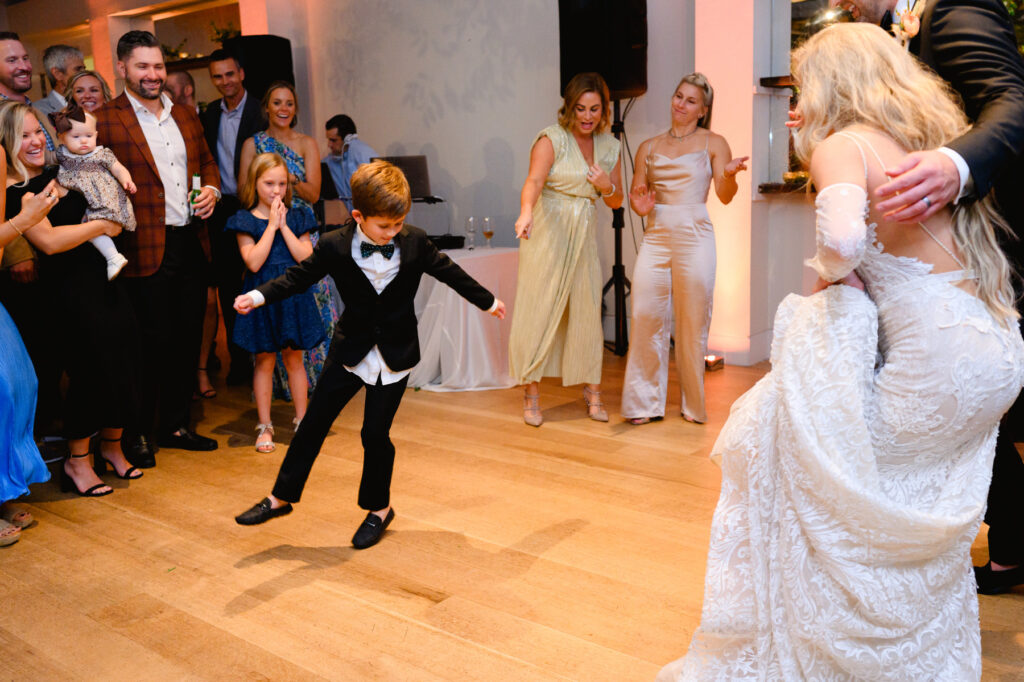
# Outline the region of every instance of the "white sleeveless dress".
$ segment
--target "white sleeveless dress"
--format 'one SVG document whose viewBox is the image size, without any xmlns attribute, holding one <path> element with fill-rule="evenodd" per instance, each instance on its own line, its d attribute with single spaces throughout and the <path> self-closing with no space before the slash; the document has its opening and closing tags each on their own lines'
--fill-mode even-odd
<svg viewBox="0 0 1024 682">
<path fill-rule="evenodd" d="M 982 302 L 953 283 L 972 277 L 963 271 L 933 274 L 928 263 L 884 253 L 871 225 L 864 225 L 866 194 L 858 185 L 833 185 L 818 193 L 818 215 L 835 213 L 833 204 L 862 205 L 863 211 L 845 211 L 848 225 L 859 225 L 861 244 L 853 258 L 869 295 L 848 286 L 833 286 L 809 297 L 791 295 L 779 306 L 775 321 L 771 372 L 735 403 L 711 455 L 723 468 L 722 490 L 712 523 L 702 619 L 686 656 L 662 670 L 661 680 L 979 680 L 982 670 L 977 596 L 969 552 L 984 512 L 999 419 L 1024 384 L 1024 347 L 1017 324 L 996 320 Z M 819 259 L 830 238 L 819 229 Z"/>
</svg>

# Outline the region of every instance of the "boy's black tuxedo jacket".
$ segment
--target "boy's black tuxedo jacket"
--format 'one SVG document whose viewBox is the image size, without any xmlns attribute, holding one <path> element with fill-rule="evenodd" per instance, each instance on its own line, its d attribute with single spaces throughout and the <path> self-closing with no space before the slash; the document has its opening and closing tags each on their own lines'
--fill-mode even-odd
<svg viewBox="0 0 1024 682">
<path fill-rule="evenodd" d="M 400 270 L 380 295 L 352 257 L 352 242 L 355 232 L 355 221 L 349 221 L 342 228 L 323 234 L 310 257 L 289 269 L 281 276 L 257 288 L 268 304 L 304 291 L 328 274 L 333 277 L 345 306 L 330 346 L 329 359 L 347 366 L 356 366 L 376 344 L 391 371 L 411 369 L 420 359 L 414 300 L 422 275 L 426 273 L 446 284 L 480 309 L 488 310 L 496 298 L 448 257 L 439 252 L 421 229 L 406 225 L 394 240 L 399 249 Z"/>
</svg>

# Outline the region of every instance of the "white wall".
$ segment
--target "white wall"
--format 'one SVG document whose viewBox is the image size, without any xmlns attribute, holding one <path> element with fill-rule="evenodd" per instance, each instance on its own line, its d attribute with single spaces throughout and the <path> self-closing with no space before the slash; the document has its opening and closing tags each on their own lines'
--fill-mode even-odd
<svg viewBox="0 0 1024 682">
<path fill-rule="evenodd" d="M 447 206 L 415 206 L 409 221 L 433 231 L 462 233 L 465 216 L 490 215 L 496 224 L 495 246 L 514 245 L 513 226 L 519 210 L 519 193 L 528 168 L 529 150 L 537 131 L 555 121 L 559 99 L 559 48 L 557 3 L 547 0 L 496 2 L 476 0 L 377 0 L 307 0 L 307 36 L 288 36 L 308 49 L 312 112 L 319 136 L 323 121 L 335 113 L 349 113 L 357 123 L 360 136 L 383 155 L 424 154 L 428 157 L 433 192 L 447 199 Z M 648 68 L 649 95 L 639 98 L 625 124 L 631 148 L 667 127 L 670 94 L 681 76 L 693 70 L 692 0 L 650 0 L 648 4 L 649 47 Z M 613 248 L 610 211 L 602 207 L 599 217 L 603 270 L 610 276 Z M 638 219 L 632 215 L 633 233 L 628 218 L 623 248 L 627 274 L 632 274 L 635 250 L 642 236 Z M 600 49 L 610 37 L 595 37 L 594 49 Z"/>
</svg>

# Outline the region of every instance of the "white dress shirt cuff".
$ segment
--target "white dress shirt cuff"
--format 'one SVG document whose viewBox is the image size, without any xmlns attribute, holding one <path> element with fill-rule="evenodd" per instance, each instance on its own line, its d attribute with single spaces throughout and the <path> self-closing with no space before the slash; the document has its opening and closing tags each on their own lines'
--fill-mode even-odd
<svg viewBox="0 0 1024 682">
<path fill-rule="evenodd" d="M 487 311 L 488 313 L 492 313 L 496 310 L 498 303 L 498 299 L 495 297 L 494 301 Z"/>
<path fill-rule="evenodd" d="M 253 307 L 259 307 L 265 304 L 265 297 L 257 290 L 250 290 L 246 295 L 250 296 L 253 301 Z"/>
<path fill-rule="evenodd" d="M 955 151 L 946 147 L 942 147 L 937 150 L 944 154 L 953 161 L 957 168 L 960 180 L 960 189 L 957 197 L 953 203 L 956 204 L 969 193 L 968 183 L 970 179 L 970 170 L 965 160 Z"/>
</svg>

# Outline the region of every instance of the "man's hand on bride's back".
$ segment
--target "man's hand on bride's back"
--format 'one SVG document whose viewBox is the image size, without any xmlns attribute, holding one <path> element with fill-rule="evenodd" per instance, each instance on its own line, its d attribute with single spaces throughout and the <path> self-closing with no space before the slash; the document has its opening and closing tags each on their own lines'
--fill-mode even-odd
<svg viewBox="0 0 1024 682">
<path fill-rule="evenodd" d="M 875 193 L 882 200 L 874 207 L 889 219 L 901 222 L 923 222 L 957 198 L 960 191 L 960 176 L 955 163 L 948 155 L 936 150 L 909 153 L 896 166 L 885 169 L 891 180 L 876 189 Z"/>
</svg>

